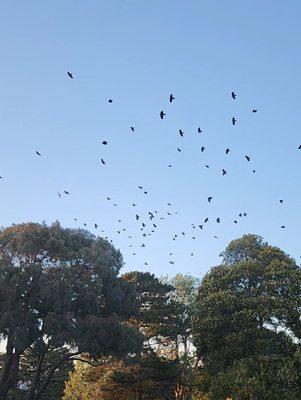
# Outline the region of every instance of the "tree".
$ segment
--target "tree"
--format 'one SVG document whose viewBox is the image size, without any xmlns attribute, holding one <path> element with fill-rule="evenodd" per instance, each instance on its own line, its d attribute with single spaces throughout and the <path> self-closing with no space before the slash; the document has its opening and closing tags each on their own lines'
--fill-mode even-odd
<svg viewBox="0 0 301 400">
<path fill-rule="evenodd" d="M 88 399 L 99 400 L 113 400 L 117 398 L 121 400 L 172 400 L 176 399 L 175 390 L 180 373 L 178 361 L 174 360 L 167 360 L 162 359 L 152 352 L 149 352 L 138 359 L 127 359 L 122 360 L 114 358 L 102 358 L 98 367 L 94 368 L 78 364 L 75 371 L 70 374 L 71 379 L 67 382 L 63 400 L 73 400 L 77 399 L 82 400 Z"/>
<path fill-rule="evenodd" d="M 134 286 L 136 292 L 137 306 L 138 310 L 136 314 L 130 319 L 129 323 L 141 331 L 144 335 L 147 341 L 153 345 L 169 345 L 177 337 L 178 321 L 178 304 L 172 299 L 171 294 L 175 289 L 171 284 L 163 282 L 152 274 L 148 272 L 143 272 L 133 271 L 122 275 L 122 279 Z"/>
<path fill-rule="evenodd" d="M 172 278 L 170 282 L 174 289 L 171 296 L 178 306 L 178 333 L 177 342 L 178 356 L 182 355 L 187 356 L 190 352 L 189 350 L 191 342 L 191 324 L 193 315 L 194 315 L 196 306 L 197 290 L 200 283 L 199 279 L 187 274 L 186 275 L 178 274 Z M 183 346 L 183 349 L 180 347 Z"/>
<path fill-rule="evenodd" d="M 301 272 L 295 261 L 278 248 L 269 245 L 256 235 L 246 235 L 241 238 L 231 242 L 223 254 L 223 264 L 213 268 L 204 278 L 199 289 L 196 314 L 193 323 L 194 344 L 203 363 L 203 386 L 212 399 L 219 399 L 229 397 L 233 399 L 248 400 L 255 399 L 296 400 L 301 397 L 301 369 L 296 369 L 300 364 L 299 342 L 301 337 L 301 323 L 300 319 L 301 301 Z"/>
<path fill-rule="evenodd" d="M 15 400 L 22 400 L 28 396 L 32 378 L 34 376 L 36 367 L 39 357 L 39 353 L 36 353 L 34 348 L 30 348 L 24 352 L 20 359 L 20 368 L 18 378 L 18 384 L 16 389 L 11 392 L 11 398 Z M 45 400 L 49 399 L 54 400 L 61 400 L 64 391 L 65 383 L 69 376 L 69 372 L 73 370 L 73 361 L 69 359 L 69 361 L 59 366 L 56 370 L 49 384 L 41 396 L 41 400 Z M 46 378 L 49 371 L 52 367 L 55 364 L 68 354 L 68 350 L 65 348 L 54 349 L 56 348 L 50 348 L 48 352 L 46 353 L 41 370 L 41 376 L 40 380 L 43 382 Z"/>
<path fill-rule="evenodd" d="M 32 400 L 39 400 L 50 382 L 55 372 L 61 365 L 80 358 L 80 353 L 89 353 L 92 359 L 97 359 L 100 354 L 114 354 L 121 355 L 140 351 L 141 337 L 134 328 L 124 324 L 124 319 L 129 317 L 136 310 L 135 295 L 132 286 L 117 276 L 123 264 L 121 254 L 105 240 L 82 230 L 63 229 L 58 222 L 50 226 L 31 223 L 12 226 L 0 231 L 0 338 L 6 340 L 6 352 L 0 379 L 0 399 L 5 399 L 7 394 L 16 384 L 20 367 L 20 359 L 25 352 L 32 349 L 38 356 L 27 399 Z M 53 348 L 66 347 L 69 351 L 53 363 L 46 376 L 42 373 L 47 354 Z"/>
</svg>

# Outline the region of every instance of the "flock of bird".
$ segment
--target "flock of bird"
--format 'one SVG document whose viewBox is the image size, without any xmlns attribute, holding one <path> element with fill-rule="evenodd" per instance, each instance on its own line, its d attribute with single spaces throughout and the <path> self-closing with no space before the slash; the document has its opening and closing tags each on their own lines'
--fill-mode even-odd
<svg viewBox="0 0 301 400">
<path fill-rule="evenodd" d="M 157 209 L 148 210 L 145 212 L 135 212 L 135 220 L 141 235 L 139 239 L 128 233 L 128 229 L 122 226 L 122 220 L 118 218 L 118 225 L 121 227 L 115 230 L 118 235 L 125 234 L 130 241 L 128 245 L 131 248 L 135 246 L 142 248 L 147 247 L 148 242 L 148 238 L 154 235 L 159 226 L 161 221 L 179 213 L 178 211 L 173 208 L 173 204 L 169 202 L 165 204 L 168 208 L 162 215 Z M 189 224 L 193 230 L 203 230 L 210 221 L 207 215 L 203 220 L 196 223 Z M 174 241 L 189 234 L 192 240 L 196 240 L 196 234 L 187 233 L 187 231 L 182 231 L 172 235 L 171 239 Z M 237 224 L 239 218 L 247 217 L 247 210 L 237 213 L 238 218 L 233 220 L 233 224 Z M 136 189 L 144 195 L 149 195 L 148 189 L 140 185 Z M 67 189 L 57 194 L 60 199 L 64 195 L 68 196 L 72 194 Z M 238 121 L 236 115 L 231 118 L 232 127 L 236 127 Z M 110 196 L 106 196 L 106 200 L 111 203 L 115 208 L 119 204 L 113 201 Z M 162 120 L 166 117 L 166 112 L 162 110 L 158 113 L 158 117 Z M 169 263 L 174 265 L 173 251 L 169 251 Z M 99 223 L 94 222 L 94 229 L 98 230 L 103 233 L 106 232 L 100 228 Z M 171 93 L 169 96 L 169 103 L 173 103 L 177 98 Z M 103 139 L 100 143 L 104 146 L 109 146 L 109 139 Z M 247 154 L 242 155 L 248 164 L 251 160 L 251 156 Z M 231 93 L 231 98 L 234 102 L 238 96 L 233 90 Z M 182 128 L 177 131 L 181 139 L 185 134 Z M 104 168 L 106 165 L 106 160 L 102 157 L 99 162 Z M 209 195 L 207 198 L 208 204 L 214 201 L 213 195 Z M 41 151 L 35 150 L 36 157 L 44 157 Z M 220 175 L 227 176 L 227 170 L 222 167 Z M 224 152 L 227 157 L 230 153 L 231 149 L 227 147 Z M 74 79 L 73 73 L 68 71 L 67 75 L 70 79 Z M 218 224 L 222 222 L 220 217 L 216 217 L 214 222 Z M 135 133 L 135 125 L 129 127 L 131 133 Z M 259 110 L 251 108 L 250 112 L 255 115 Z M 197 133 L 202 134 L 203 130 L 198 126 Z M 201 153 L 206 151 L 205 145 L 200 148 Z M 284 199 L 279 199 L 280 204 L 284 204 Z M 177 152 L 182 152 L 181 148 L 177 146 Z M 109 98 L 108 102 L 113 104 L 113 99 Z M 132 207 L 137 207 L 137 203 L 132 203 Z M 172 164 L 168 164 L 167 168 L 172 168 Z M 133 251 L 131 255 L 135 256 L 137 252 Z M 280 228 L 284 229 L 286 225 L 281 225 Z M 256 169 L 252 169 L 252 173 L 256 173 Z M 78 218 L 74 218 L 74 222 L 78 222 Z M 204 167 L 211 168 L 207 163 Z M 82 226 L 87 227 L 85 221 Z M 216 240 L 219 236 L 213 235 Z M 143 264 L 149 265 L 146 260 Z M 297 149 L 301 150 L 301 144 Z M 193 256 L 194 252 L 188 253 Z M 105 239 L 110 240 L 106 235 Z M 1 175 L 0 179 L 4 179 Z"/>
</svg>

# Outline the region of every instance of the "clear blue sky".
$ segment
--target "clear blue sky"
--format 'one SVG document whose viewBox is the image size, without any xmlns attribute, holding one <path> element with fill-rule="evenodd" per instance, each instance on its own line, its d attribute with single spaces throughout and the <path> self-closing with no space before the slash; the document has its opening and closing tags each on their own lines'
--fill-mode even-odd
<svg viewBox="0 0 301 400">
<path fill-rule="evenodd" d="M 87 222 L 87 228 L 95 234 L 94 221 L 123 253 L 127 269 L 149 269 L 157 274 L 174 274 L 178 272 L 189 272 L 197 276 L 219 262 L 219 254 L 229 241 L 246 233 L 257 233 L 273 244 L 278 245 L 299 261 L 300 254 L 301 152 L 297 148 L 300 143 L 301 59 L 300 55 L 301 19 L 301 1 L 183 1 L 142 0 L 99 1 L 23 1 L 7 0 L 0 3 L 0 118 L 1 130 L 0 167 L 1 225 L 30 221 L 50 223 L 59 218 L 63 226 L 77 227 Z M 165 220 L 154 219 L 158 227 L 154 235 L 144 240 L 146 247 L 140 248 L 142 240 L 139 222 L 146 221 L 147 212 L 156 210 Z M 202 231 L 191 228 L 191 223 L 200 224 L 206 216 L 211 220 Z M 70 195 L 59 199 L 57 192 L 70 191 Z M 162 122 L 158 115 L 162 109 L 168 114 Z M 172 234 L 180 234 L 185 231 L 185 236 L 173 241 Z M 239 96 L 234 102 L 229 95 L 233 89 Z M 137 189 L 138 184 L 146 187 L 148 196 Z M 170 92 L 177 98 L 170 105 L 168 99 Z M 237 127 L 231 125 L 232 115 L 237 117 Z M 118 226 L 125 227 L 127 231 L 117 235 Z M 183 139 L 178 136 L 180 127 L 185 132 Z M 247 218 L 239 218 L 238 214 L 247 211 Z M 136 212 L 143 217 L 138 223 L 135 219 Z M 228 170 L 227 176 L 222 177 L 221 168 Z M 67 71 L 73 72 L 74 80 L 67 77 Z M 205 131 L 202 135 L 197 133 L 198 125 Z M 246 154 L 251 156 L 250 164 L 243 158 Z M 207 199 L 212 194 L 213 204 L 208 204 Z M 108 140 L 108 146 L 103 146 L 100 140 Z M 101 165 L 100 158 L 106 159 L 106 166 Z M 168 210 L 179 215 L 166 216 Z M 258 114 L 252 114 L 252 108 L 258 108 Z M 135 126 L 135 133 L 130 133 L 130 126 Z M 207 147 L 203 154 L 199 151 L 202 146 Z M 221 224 L 214 222 L 217 217 L 221 218 Z M 225 156 L 227 146 L 232 152 Z M 35 155 L 37 149 L 43 157 Z"/>
</svg>

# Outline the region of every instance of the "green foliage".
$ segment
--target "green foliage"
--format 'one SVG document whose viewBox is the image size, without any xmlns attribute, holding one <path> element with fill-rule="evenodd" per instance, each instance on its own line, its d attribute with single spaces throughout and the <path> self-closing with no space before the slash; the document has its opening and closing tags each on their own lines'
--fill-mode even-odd
<svg viewBox="0 0 301 400">
<path fill-rule="evenodd" d="M 142 331 L 147 340 L 154 339 L 158 343 L 170 342 L 176 338 L 178 327 L 178 314 L 177 303 L 171 299 L 171 294 L 174 290 L 173 286 L 167 283 L 163 283 L 156 277 L 154 275 L 147 272 L 139 272 L 135 271 L 123 275 L 121 278 L 130 283 L 134 286 L 136 292 L 138 307 L 138 311 L 135 317 L 129 322 Z"/>
<path fill-rule="evenodd" d="M 160 358 L 153 353 L 148 353 L 138 360 L 121 360 L 104 358 L 100 360 L 100 365 L 94 368 L 89 366 L 84 367 L 78 363 L 75 371 L 71 373 L 69 382 L 67 383 L 63 400 L 87 399 L 102 400 L 113 400 L 117 398 L 121 400 L 135 399 L 160 400 L 175 400 L 179 377 L 181 372 L 179 363 L 174 360 L 164 360 Z"/>
<path fill-rule="evenodd" d="M 203 362 L 203 371 L 206 378 L 203 385 L 214 400 L 229 397 L 236 399 L 248 399 L 259 398 L 263 400 L 276 399 L 300 399 L 300 376 L 295 367 L 298 363 L 295 359 L 298 347 L 297 342 L 301 336 L 300 312 L 301 306 L 301 271 L 294 261 L 279 249 L 264 243 L 261 238 L 254 235 L 247 235 L 230 243 L 224 254 L 224 263 L 212 269 L 204 278 L 200 287 L 197 302 L 197 311 L 193 325 L 194 342 L 199 356 Z"/>
</svg>

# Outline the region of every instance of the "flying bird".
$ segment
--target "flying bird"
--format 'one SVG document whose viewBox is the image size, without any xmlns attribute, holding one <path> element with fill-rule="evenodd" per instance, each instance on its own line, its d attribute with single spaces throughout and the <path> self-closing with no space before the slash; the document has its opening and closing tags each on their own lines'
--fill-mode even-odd
<svg viewBox="0 0 301 400">
<path fill-rule="evenodd" d="M 130 128 L 133 133 L 135 131 L 135 127 L 131 126 Z"/>
<path fill-rule="evenodd" d="M 231 93 L 232 99 L 236 99 L 237 95 L 232 91 Z"/>
<path fill-rule="evenodd" d="M 172 103 L 172 102 L 175 98 L 171 93 L 169 97 L 169 102 Z"/>
<path fill-rule="evenodd" d="M 227 174 L 227 171 L 224 169 L 222 169 L 222 174 L 223 176 Z"/>
<path fill-rule="evenodd" d="M 245 159 L 246 158 L 248 162 L 250 161 L 251 157 L 247 155 L 245 155 Z"/>
<path fill-rule="evenodd" d="M 64 190 L 64 193 L 67 195 L 71 194 L 67 191 L 65 190 Z"/>
<path fill-rule="evenodd" d="M 163 119 L 166 114 L 165 115 L 164 111 L 161 111 L 160 114 L 160 118 Z"/>
<path fill-rule="evenodd" d="M 179 128 L 179 133 L 182 138 L 184 136 L 184 132 L 180 129 Z"/>
<path fill-rule="evenodd" d="M 96 230 L 98 228 L 98 224 L 95 223 L 94 226 Z"/>
<path fill-rule="evenodd" d="M 183 151 L 179 148 L 177 148 L 178 152 L 179 152 Z"/>
<path fill-rule="evenodd" d="M 199 126 L 198 129 L 198 133 L 202 133 L 203 132 Z"/>
<path fill-rule="evenodd" d="M 231 151 L 230 150 L 228 147 L 226 150 L 226 154 L 227 154 Z"/>
<path fill-rule="evenodd" d="M 101 157 L 101 162 L 104 166 L 106 164 L 105 160 L 102 158 Z"/>
<path fill-rule="evenodd" d="M 67 73 L 70 78 L 73 79 L 73 74 L 72 73 L 68 71 Z"/>
<path fill-rule="evenodd" d="M 114 101 L 111 99 L 109 99 L 108 102 L 111 103 Z"/>
<path fill-rule="evenodd" d="M 208 202 L 210 203 L 212 201 L 212 197 L 210 197 L 212 196 L 208 197 Z"/>
<path fill-rule="evenodd" d="M 234 127 L 237 121 L 234 116 L 233 118 L 232 116 L 232 124 Z"/>
<path fill-rule="evenodd" d="M 220 223 L 220 219 L 219 216 L 216 220 L 217 223 Z"/>
<path fill-rule="evenodd" d="M 283 204 L 284 200 L 282 199 L 278 201 L 281 202 L 279 203 Z"/>
<path fill-rule="evenodd" d="M 256 109 L 253 109 L 252 112 L 255 113 L 259 110 Z"/>
<path fill-rule="evenodd" d="M 203 145 L 201 148 L 201 152 L 204 152 L 205 148 Z"/>
<path fill-rule="evenodd" d="M 107 145 L 109 143 L 105 140 L 103 141 L 102 142 L 103 145 Z"/>
<path fill-rule="evenodd" d="M 36 150 L 36 154 L 39 156 L 41 156 L 41 153 L 40 152 Z"/>
</svg>

